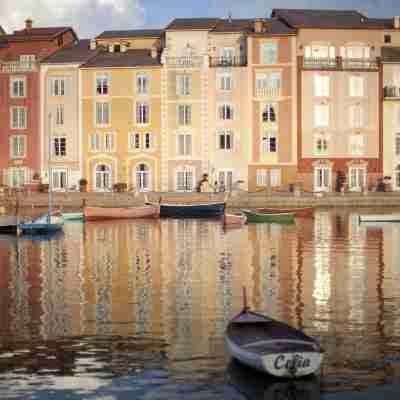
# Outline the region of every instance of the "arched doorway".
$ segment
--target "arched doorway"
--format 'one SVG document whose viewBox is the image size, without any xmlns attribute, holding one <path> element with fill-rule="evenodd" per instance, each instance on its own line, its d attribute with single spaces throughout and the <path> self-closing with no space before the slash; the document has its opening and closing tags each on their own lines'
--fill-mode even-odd
<svg viewBox="0 0 400 400">
<path fill-rule="evenodd" d="M 95 182 L 96 188 L 95 186 L 96 191 L 107 191 L 111 190 L 112 180 L 111 167 L 107 165 L 103 164 L 100 164 L 96 166 L 95 177 Z"/>
<path fill-rule="evenodd" d="M 149 167 L 145 164 L 141 163 L 137 165 L 136 170 L 136 187 L 137 191 L 142 192 L 151 190 L 150 189 L 150 171 Z"/>
</svg>

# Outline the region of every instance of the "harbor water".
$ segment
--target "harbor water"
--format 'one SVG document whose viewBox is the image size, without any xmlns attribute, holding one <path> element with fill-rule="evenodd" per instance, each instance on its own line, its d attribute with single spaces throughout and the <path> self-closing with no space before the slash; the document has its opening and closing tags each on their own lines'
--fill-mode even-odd
<svg viewBox="0 0 400 400">
<path fill-rule="evenodd" d="M 400 398 L 400 224 L 359 224 L 359 209 L 317 210 L 315 219 L 297 219 L 295 225 L 249 224 L 242 228 L 224 229 L 221 220 L 168 219 L 114 222 L 66 223 L 64 233 L 51 237 L 16 237 L 0 235 L 0 399 L 98 399 L 105 400 L 128 399 L 325 399 Z M 251 308 L 303 330 L 320 341 L 325 350 L 325 359 L 319 375 L 298 381 L 278 381 L 247 369 L 232 361 L 225 348 L 224 331 L 230 319 L 242 308 L 242 287 L 247 288 L 247 299 Z"/>
</svg>

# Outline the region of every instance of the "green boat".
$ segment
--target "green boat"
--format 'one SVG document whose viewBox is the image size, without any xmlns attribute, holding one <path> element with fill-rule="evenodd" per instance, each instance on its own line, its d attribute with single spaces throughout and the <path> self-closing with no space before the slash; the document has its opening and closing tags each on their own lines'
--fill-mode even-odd
<svg viewBox="0 0 400 400">
<path fill-rule="evenodd" d="M 83 221 L 83 213 L 81 212 L 77 212 L 75 213 L 62 213 L 64 220 L 71 221 Z"/>
<path fill-rule="evenodd" d="M 295 213 L 283 213 L 269 214 L 259 213 L 246 209 L 240 209 L 247 217 L 247 223 L 270 223 L 293 224 L 295 221 Z"/>
</svg>

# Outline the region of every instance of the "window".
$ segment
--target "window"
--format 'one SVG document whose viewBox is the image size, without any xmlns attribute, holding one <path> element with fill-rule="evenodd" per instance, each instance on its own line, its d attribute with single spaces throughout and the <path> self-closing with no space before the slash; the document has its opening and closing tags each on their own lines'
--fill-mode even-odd
<svg viewBox="0 0 400 400">
<path fill-rule="evenodd" d="M 351 135 L 350 138 L 350 151 L 351 155 L 358 156 L 363 155 L 364 151 L 364 137 L 361 135 Z"/>
<path fill-rule="evenodd" d="M 275 42 L 266 42 L 261 45 L 261 63 L 264 64 L 276 64 L 277 62 L 277 43 Z"/>
<path fill-rule="evenodd" d="M 322 136 L 317 136 L 315 140 L 315 145 L 314 147 L 316 156 L 317 155 L 324 155 L 328 154 L 328 140 L 326 137 Z"/>
<path fill-rule="evenodd" d="M 314 95 L 317 97 L 328 97 L 330 92 L 330 77 L 327 75 L 316 74 L 315 76 L 314 74 Z"/>
<path fill-rule="evenodd" d="M 60 126 L 64 125 L 64 105 L 62 104 L 57 104 L 56 109 L 56 125 Z"/>
<path fill-rule="evenodd" d="M 96 94 L 99 95 L 107 95 L 109 92 L 109 76 L 104 74 L 100 75 L 96 75 Z"/>
<path fill-rule="evenodd" d="M 395 137 L 395 154 L 396 156 L 400 156 L 400 133 L 397 133 Z"/>
<path fill-rule="evenodd" d="M 350 167 L 349 170 L 349 184 L 350 190 L 353 190 L 358 191 L 365 187 L 366 183 L 366 169 L 363 167 Z"/>
<path fill-rule="evenodd" d="M 145 133 L 144 136 L 144 149 L 146 150 L 150 150 L 153 146 L 153 134 L 151 133 Z"/>
<path fill-rule="evenodd" d="M 178 134 L 177 137 L 177 154 L 180 156 L 190 156 L 192 153 L 192 136 L 189 134 Z"/>
<path fill-rule="evenodd" d="M 176 80 L 176 94 L 180 96 L 186 96 L 191 95 L 192 89 L 192 77 L 189 75 L 177 75 Z"/>
<path fill-rule="evenodd" d="M 193 187 L 194 173 L 192 169 L 185 169 L 183 170 L 177 170 L 176 173 L 176 190 L 179 191 L 192 191 Z"/>
<path fill-rule="evenodd" d="M 110 104 L 105 102 L 97 102 L 96 105 L 96 125 L 106 125 L 110 124 Z"/>
<path fill-rule="evenodd" d="M 324 104 L 319 104 L 321 105 L 315 105 L 314 110 L 314 125 L 317 127 L 328 127 L 329 125 L 329 106 Z"/>
<path fill-rule="evenodd" d="M 121 52 L 121 45 L 119 44 L 114 44 L 114 52 L 117 53 Z"/>
<path fill-rule="evenodd" d="M 181 125 L 191 125 L 191 105 L 181 104 L 179 105 L 178 106 L 178 124 Z"/>
<path fill-rule="evenodd" d="M 136 106 L 136 123 L 139 125 L 148 124 L 149 122 L 149 107 L 147 103 L 137 103 Z"/>
<path fill-rule="evenodd" d="M 100 139 L 100 135 L 96 133 L 90 136 L 90 151 L 95 152 L 101 151 L 100 150 L 100 144 L 101 146 Z"/>
<path fill-rule="evenodd" d="M 256 171 L 256 185 L 259 186 L 267 186 L 267 171 L 264 169 L 259 169 L 257 170 Z"/>
<path fill-rule="evenodd" d="M 26 168 L 11 168 L 7 170 L 8 185 L 11 187 L 22 187 L 26 182 L 27 171 Z"/>
<path fill-rule="evenodd" d="M 269 122 L 274 123 L 276 122 L 276 118 L 275 105 L 271 104 L 266 104 L 263 109 L 262 116 L 262 121 L 265 122 Z"/>
<path fill-rule="evenodd" d="M 323 166 L 319 167 L 315 167 L 314 170 L 314 190 L 319 191 L 329 191 L 331 186 L 331 168 Z"/>
<path fill-rule="evenodd" d="M 271 187 L 277 187 L 281 185 L 281 170 L 279 169 L 271 169 L 270 172 L 270 181 Z"/>
<path fill-rule="evenodd" d="M 26 155 L 26 136 L 22 135 L 16 135 L 10 137 L 10 154 L 11 158 L 24 158 Z"/>
<path fill-rule="evenodd" d="M 218 78 L 219 85 L 219 89 L 223 91 L 228 91 L 232 90 L 233 86 L 232 76 L 229 74 L 223 74 L 225 75 L 220 75 Z"/>
<path fill-rule="evenodd" d="M 233 140 L 234 140 L 233 136 L 233 132 L 229 130 L 222 130 L 217 132 L 217 141 L 218 139 L 217 149 L 222 150 L 229 151 L 233 149 Z"/>
<path fill-rule="evenodd" d="M 20 55 L 20 62 L 26 64 L 31 64 L 35 62 L 36 60 L 36 56 L 34 55 Z"/>
<path fill-rule="evenodd" d="M 136 78 L 136 90 L 137 94 L 139 94 L 143 95 L 148 94 L 149 90 L 149 79 L 147 75 L 143 74 L 138 74 Z"/>
<path fill-rule="evenodd" d="M 218 115 L 220 120 L 233 120 L 233 106 L 229 104 L 223 104 L 218 107 Z"/>
<path fill-rule="evenodd" d="M 218 189 L 221 193 L 226 191 L 230 192 L 232 190 L 233 178 L 233 172 L 232 170 L 228 170 L 224 169 L 226 170 L 219 170 L 218 173 Z"/>
<path fill-rule="evenodd" d="M 19 77 L 17 78 L 11 78 L 10 92 L 11 97 L 26 97 L 26 78 L 24 77 Z"/>
<path fill-rule="evenodd" d="M 66 156 L 66 138 L 64 137 L 55 137 L 54 140 L 54 155 L 57 157 L 62 157 Z"/>
<path fill-rule="evenodd" d="M 350 96 L 355 97 L 362 97 L 364 94 L 364 78 L 360 76 L 351 76 L 349 79 L 349 92 Z"/>
<path fill-rule="evenodd" d="M 324 45 L 313 45 L 311 46 L 306 46 L 305 49 L 305 58 L 326 59 L 334 59 L 336 51 L 334 46 Z"/>
<path fill-rule="evenodd" d="M 27 111 L 25 107 L 12 107 L 11 110 L 11 128 L 16 129 L 26 129 L 27 127 Z"/>
<path fill-rule="evenodd" d="M 384 43 L 386 44 L 390 44 L 391 42 L 391 35 L 389 34 L 385 34 L 384 37 Z"/>
<path fill-rule="evenodd" d="M 351 46 L 347 47 L 342 47 L 341 50 L 341 55 L 343 58 L 354 59 L 369 59 L 370 57 L 370 48 L 367 46 Z"/>
<path fill-rule="evenodd" d="M 275 135 L 276 134 L 268 134 L 268 135 L 262 138 L 262 147 L 263 153 L 276 153 L 277 151 L 277 139 Z"/>
<path fill-rule="evenodd" d="M 363 119 L 363 109 L 361 104 L 354 104 L 356 105 L 351 105 L 349 109 L 350 122 L 350 126 L 353 128 L 359 128 L 363 127 L 364 124 Z"/>
<path fill-rule="evenodd" d="M 107 152 L 113 152 L 114 150 L 114 134 L 112 133 L 106 133 L 104 136 L 104 151 Z"/>
<path fill-rule="evenodd" d="M 273 72 L 268 74 L 264 73 L 257 73 L 256 78 L 256 89 L 257 95 L 268 96 L 279 96 L 279 91 L 281 87 L 281 74 L 278 72 Z"/>
<path fill-rule="evenodd" d="M 53 96 L 62 96 L 66 95 L 67 89 L 67 79 L 65 78 L 50 78 L 49 85 L 50 95 Z"/>
<path fill-rule="evenodd" d="M 133 151 L 137 151 L 140 150 L 141 146 L 140 135 L 139 133 L 130 133 L 129 136 L 129 150 Z"/>
</svg>

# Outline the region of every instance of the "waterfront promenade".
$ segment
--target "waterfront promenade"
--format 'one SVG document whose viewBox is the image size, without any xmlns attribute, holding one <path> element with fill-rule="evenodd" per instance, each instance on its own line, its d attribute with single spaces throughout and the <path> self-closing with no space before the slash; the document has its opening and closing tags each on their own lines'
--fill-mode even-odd
<svg viewBox="0 0 400 400">
<path fill-rule="evenodd" d="M 297 195 L 290 193 L 269 193 L 263 192 L 251 193 L 244 191 L 230 192 L 227 202 L 228 208 L 252 208 L 265 206 L 278 207 L 300 207 L 304 206 L 327 207 L 400 207 L 400 192 L 392 192 L 378 193 L 374 192 L 364 193 L 325 193 L 321 195 L 316 195 L 309 193 L 304 193 Z M 81 208 L 84 200 L 90 206 L 106 206 L 125 207 L 141 205 L 146 201 L 144 193 L 99 193 L 89 192 L 85 193 L 75 192 L 53 193 L 53 203 L 55 207 L 70 208 Z M 46 193 L 19 193 L 12 195 L 0 195 L 0 207 L 14 208 L 17 200 L 21 208 L 34 207 L 47 207 L 48 197 Z M 215 200 L 220 201 L 225 198 L 225 193 L 182 193 L 172 192 L 166 193 L 150 192 L 145 195 L 150 201 L 159 201 L 160 197 L 165 200 L 179 197 L 179 200 L 185 200 L 189 201 L 198 200 L 210 201 Z"/>
</svg>

